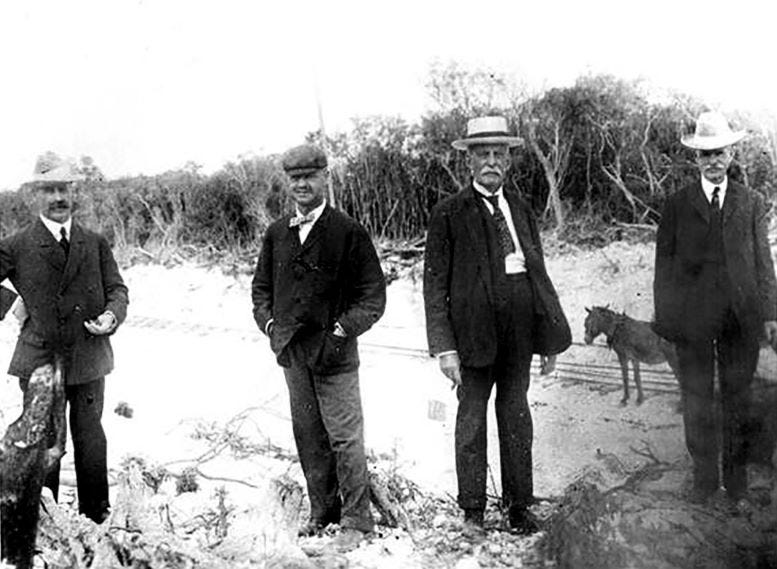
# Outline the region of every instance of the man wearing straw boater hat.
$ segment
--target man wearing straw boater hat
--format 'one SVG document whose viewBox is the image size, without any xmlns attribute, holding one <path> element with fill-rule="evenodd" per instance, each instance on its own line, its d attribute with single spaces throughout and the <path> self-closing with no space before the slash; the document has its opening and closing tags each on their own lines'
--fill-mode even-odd
<svg viewBox="0 0 777 569">
<path fill-rule="evenodd" d="M 20 377 L 20 385 L 25 391 L 31 372 L 57 359 L 63 362 L 65 381 L 65 396 L 70 409 L 70 430 L 73 440 L 79 511 L 100 524 L 108 515 L 110 508 L 107 472 L 107 443 L 101 420 L 104 390 L 104 377 L 113 369 L 113 355 L 109 338 L 125 318 L 128 301 L 127 291 L 108 243 L 105 238 L 83 227 L 72 218 L 73 184 L 80 179 L 74 164 L 48 152 L 37 161 L 32 180 L 24 188 L 36 217 L 27 227 L 0 242 L 0 281 L 8 278 L 22 298 L 25 315 L 8 374 Z M 59 479 L 58 466 L 49 475 L 45 483 L 57 498 Z"/>
<path fill-rule="evenodd" d="M 684 419 L 686 444 L 693 463 L 693 484 L 688 497 L 695 502 L 704 502 L 717 491 L 721 482 L 729 499 L 736 504 L 747 495 L 747 462 L 758 436 L 758 426 L 750 418 L 750 388 L 759 353 L 759 340 L 767 339 L 777 347 L 777 286 L 767 235 L 767 204 L 762 196 L 728 177 L 727 170 L 734 157 L 733 145 L 745 138 L 745 131 L 732 131 L 725 117 L 717 112 L 704 112 L 698 117 L 694 134 L 682 136 L 681 144 L 693 150 L 700 173 L 698 180 L 669 197 L 663 211 L 657 234 L 654 291 L 656 332 L 677 344 L 679 363 L 679 377 L 684 398 Z M 714 380 L 716 363 L 722 413 L 715 413 Z M 719 475 L 719 458 L 723 468 Z"/>
<path fill-rule="evenodd" d="M 296 211 L 279 219 L 269 227 L 264 237 L 252 285 L 253 314 L 258 326 L 270 339 L 270 345 L 283 369 L 289 393 L 293 433 L 307 485 L 310 508 L 309 520 L 299 530 L 299 536 L 319 535 L 328 524 L 340 524 L 341 530 L 332 543 L 336 550 L 347 551 L 357 546 L 373 530 L 368 474 L 364 447 L 363 422 L 358 373 L 359 361 L 357 338 L 379 320 L 385 308 L 385 279 L 374 247 L 366 230 L 357 222 L 325 201 L 328 171 L 326 154 L 316 145 L 306 144 L 291 149 L 284 154 L 281 164 L 290 179 L 289 192 Z"/>
<path fill-rule="evenodd" d="M 509 133 L 505 117 L 491 116 L 470 119 L 466 137 L 452 143 L 454 148 L 465 152 L 473 184 L 437 204 L 432 210 L 425 251 L 424 295 L 429 351 L 438 358 L 440 369 L 457 390 L 458 404 L 455 432 L 455 450 L 459 505 L 464 511 L 464 531 L 475 535 L 483 533 L 486 502 L 487 454 L 487 405 L 492 389 L 496 385 L 496 410 L 501 462 L 502 499 L 509 526 L 519 533 L 536 532 L 537 521 L 529 509 L 533 502 L 532 449 L 533 426 L 527 398 L 533 352 L 543 355 L 543 365 L 553 366 L 545 358 L 565 350 L 571 340 L 569 329 L 545 267 L 538 229 L 531 208 L 514 192 L 503 187 L 511 160 L 510 150 L 522 141 Z"/>
</svg>

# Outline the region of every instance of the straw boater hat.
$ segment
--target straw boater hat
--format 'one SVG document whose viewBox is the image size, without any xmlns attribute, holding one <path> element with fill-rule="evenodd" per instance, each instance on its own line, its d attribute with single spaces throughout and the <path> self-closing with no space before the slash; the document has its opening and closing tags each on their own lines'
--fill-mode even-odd
<svg viewBox="0 0 777 569">
<path fill-rule="evenodd" d="M 732 131 L 726 118 L 720 112 L 705 112 L 700 114 L 696 124 L 695 133 L 681 136 L 681 143 L 686 147 L 698 150 L 711 150 L 723 148 L 734 144 L 743 139 L 746 135 L 746 131 Z"/>
<path fill-rule="evenodd" d="M 51 151 L 39 156 L 34 168 L 33 179 L 29 182 L 34 185 L 38 185 L 54 183 L 65 183 L 74 182 L 82 179 L 82 177 L 78 172 L 75 163 L 71 160 L 66 160 Z"/>
<path fill-rule="evenodd" d="M 454 141 L 451 145 L 458 150 L 467 150 L 469 146 L 480 144 L 504 144 L 511 148 L 520 145 L 523 141 L 518 137 L 512 136 L 509 132 L 506 118 L 499 116 L 487 116 L 470 119 L 467 124 L 467 133 L 464 138 Z"/>
</svg>

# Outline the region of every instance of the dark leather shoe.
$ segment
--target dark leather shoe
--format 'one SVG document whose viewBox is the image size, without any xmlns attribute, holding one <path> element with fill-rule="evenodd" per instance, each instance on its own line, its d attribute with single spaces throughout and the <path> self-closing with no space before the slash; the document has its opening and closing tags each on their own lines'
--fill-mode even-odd
<svg viewBox="0 0 777 569">
<path fill-rule="evenodd" d="M 527 535 L 535 533 L 540 530 L 540 525 L 538 520 L 533 513 L 526 509 L 516 509 L 509 512 L 509 523 L 512 530 L 521 535 Z"/>
<path fill-rule="evenodd" d="M 462 527 L 462 534 L 466 537 L 472 539 L 480 538 L 485 535 L 484 522 L 484 514 L 483 510 L 469 509 L 464 510 L 464 519 Z"/>
</svg>

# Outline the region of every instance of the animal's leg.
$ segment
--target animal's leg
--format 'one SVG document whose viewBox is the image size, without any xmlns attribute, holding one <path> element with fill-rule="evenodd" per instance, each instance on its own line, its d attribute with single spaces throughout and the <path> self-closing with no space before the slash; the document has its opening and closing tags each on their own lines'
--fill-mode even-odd
<svg viewBox="0 0 777 569">
<path fill-rule="evenodd" d="M 621 405 L 625 406 L 630 396 L 629 392 L 629 388 L 628 384 L 629 380 L 628 359 L 626 355 L 620 352 L 616 352 L 618 357 L 621 369 L 622 375 L 622 379 L 624 392 L 623 397 L 621 401 Z"/>
<path fill-rule="evenodd" d="M 644 397 L 642 388 L 640 372 L 640 365 L 638 360 L 632 360 L 633 365 L 634 369 L 634 378 L 638 393 L 637 398 L 637 404 L 640 405 L 644 401 Z"/>
</svg>

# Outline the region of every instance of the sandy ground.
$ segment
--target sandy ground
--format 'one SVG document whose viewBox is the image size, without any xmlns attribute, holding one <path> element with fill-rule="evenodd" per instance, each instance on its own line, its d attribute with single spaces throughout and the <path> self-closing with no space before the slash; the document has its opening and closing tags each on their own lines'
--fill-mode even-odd
<svg viewBox="0 0 777 569">
<path fill-rule="evenodd" d="M 226 276 L 220 270 L 185 266 L 170 268 L 140 264 L 123 272 L 131 293 L 130 317 L 113 340 L 117 368 L 107 381 L 104 423 L 109 437 L 109 465 L 114 471 L 124 455 L 142 455 L 163 463 L 191 458 L 201 447 L 189 436 L 198 424 L 224 421 L 249 408 L 254 437 L 293 450 L 285 382 L 264 338 L 256 329 L 251 316 L 250 275 Z M 367 447 L 376 454 L 394 456 L 398 466 L 422 487 L 456 496 L 452 448 L 456 401 L 446 379 L 439 373 L 435 361 L 426 357 L 421 284 L 412 274 L 390 284 L 386 314 L 376 327 L 363 336 L 361 378 Z M 621 407 L 617 371 L 610 370 L 612 387 L 569 381 L 563 373 L 534 377 L 530 392 L 535 428 L 535 493 L 540 496 L 556 496 L 588 465 L 611 453 L 627 464 L 642 459 L 629 449 L 647 444 L 666 461 L 683 455 L 681 418 L 674 411 L 678 395 L 648 392 L 645 404 Z M 573 329 L 574 340 L 582 343 L 584 306 L 609 304 L 613 308 L 647 320 L 652 313 L 652 245 L 615 243 L 604 249 L 592 251 L 568 250 L 550 255 L 549 270 Z M 601 346 L 573 346 L 558 362 L 582 362 L 616 365 L 614 354 Z M 0 381 L 3 423 L 18 415 L 19 395 L 14 378 Z M 6 368 L 17 330 L 15 321 L 0 323 L 0 368 Z M 492 410 L 489 452 L 494 482 L 491 491 L 498 494 L 499 475 L 496 431 Z M 111 411 L 122 400 L 134 409 L 133 419 L 121 417 Z M 72 464 L 65 460 L 65 477 L 72 476 Z"/>
</svg>

